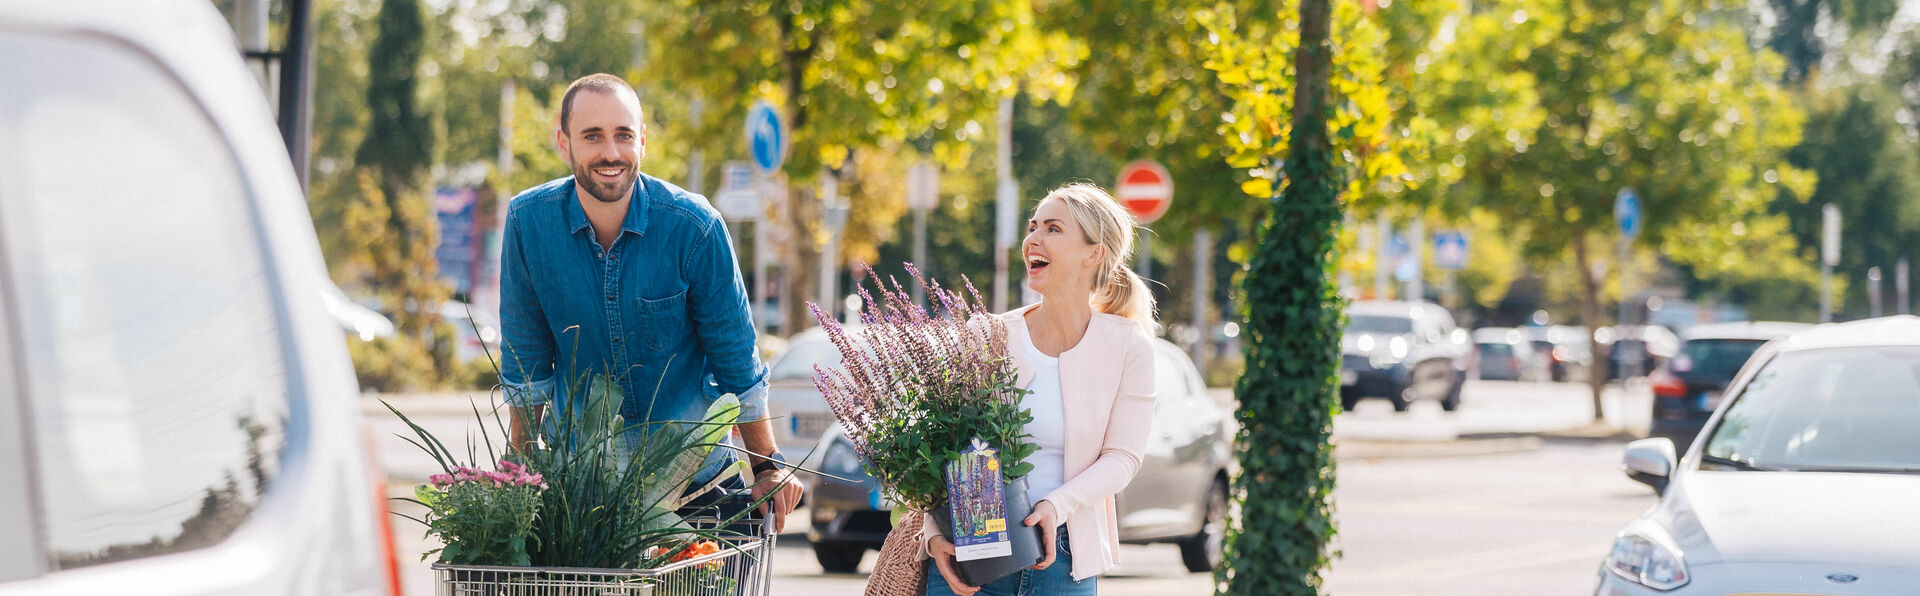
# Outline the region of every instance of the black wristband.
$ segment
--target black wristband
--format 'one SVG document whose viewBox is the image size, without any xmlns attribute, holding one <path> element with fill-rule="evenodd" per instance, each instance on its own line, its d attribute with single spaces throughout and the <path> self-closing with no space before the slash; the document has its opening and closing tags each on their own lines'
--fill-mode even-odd
<svg viewBox="0 0 1920 596">
<path fill-rule="evenodd" d="M 759 462 L 755 463 L 752 467 L 752 471 L 755 476 L 767 471 L 779 471 L 780 467 L 780 463 L 784 463 L 785 459 L 780 453 L 776 452 L 770 455 L 762 457 Z"/>
</svg>

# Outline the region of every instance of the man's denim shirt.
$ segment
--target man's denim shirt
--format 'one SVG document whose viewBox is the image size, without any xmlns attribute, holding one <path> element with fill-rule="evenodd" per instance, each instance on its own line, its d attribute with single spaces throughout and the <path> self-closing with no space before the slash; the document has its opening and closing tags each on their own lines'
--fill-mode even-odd
<svg viewBox="0 0 1920 596">
<path fill-rule="evenodd" d="M 502 374 L 506 401 L 515 407 L 555 403 L 548 425 L 584 402 L 584 396 L 569 396 L 590 375 L 610 373 L 625 392 L 620 412 L 631 421 L 701 420 L 712 401 L 729 392 L 741 397 L 742 421 L 765 418 L 766 371 L 755 350 L 756 337 L 744 285 L 725 224 L 704 197 L 640 173 L 620 235 L 609 250 L 602 249 L 578 199 L 573 176 L 559 179 L 525 191 L 511 201 L 506 219 L 501 267 Z M 717 449 L 695 481 L 705 482 L 734 457 L 731 449 Z"/>
</svg>

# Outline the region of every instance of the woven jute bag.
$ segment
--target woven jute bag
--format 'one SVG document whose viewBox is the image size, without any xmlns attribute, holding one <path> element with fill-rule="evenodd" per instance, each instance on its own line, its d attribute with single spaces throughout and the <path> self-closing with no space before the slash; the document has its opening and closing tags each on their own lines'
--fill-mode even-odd
<svg viewBox="0 0 1920 596">
<path fill-rule="evenodd" d="M 885 539 L 865 589 L 864 596 L 921 596 L 925 594 L 926 568 L 923 561 L 918 557 L 920 532 L 922 527 L 924 515 L 916 511 L 906 511 Z"/>
</svg>

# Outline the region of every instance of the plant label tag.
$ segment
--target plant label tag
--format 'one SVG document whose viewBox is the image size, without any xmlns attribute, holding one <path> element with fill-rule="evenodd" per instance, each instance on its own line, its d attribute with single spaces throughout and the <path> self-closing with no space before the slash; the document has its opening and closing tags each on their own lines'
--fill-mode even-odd
<svg viewBox="0 0 1920 596">
<path fill-rule="evenodd" d="M 947 479 L 953 523 L 956 560 L 967 561 L 997 557 L 1010 556 L 1013 548 L 1007 528 L 1005 485 L 996 451 L 975 436 L 969 448 L 961 453 L 960 460 L 948 464 Z"/>
</svg>

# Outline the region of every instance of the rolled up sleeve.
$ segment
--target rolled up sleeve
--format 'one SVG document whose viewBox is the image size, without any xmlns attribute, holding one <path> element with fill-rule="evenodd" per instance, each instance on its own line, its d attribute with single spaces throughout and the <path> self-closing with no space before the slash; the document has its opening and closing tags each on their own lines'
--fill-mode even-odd
<svg viewBox="0 0 1920 596">
<path fill-rule="evenodd" d="M 502 352 L 500 356 L 500 372 L 504 400 L 508 405 L 522 407 L 544 404 L 553 398 L 554 341 L 530 276 L 521 240 L 522 232 L 517 216 L 510 213 L 505 226 L 501 261 L 501 304 Z"/>
<path fill-rule="evenodd" d="M 688 297 L 695 334 L 706 357 L 710 374 L 718 392 L 735 394 L 742 403 L 742 420 L 754 420 L 766 417 L 766 368 L 756 352 L 756 333 L 744 284 L 727 229 L 715 218 L 682 265 L 688 284 Z"/>
</svg>

